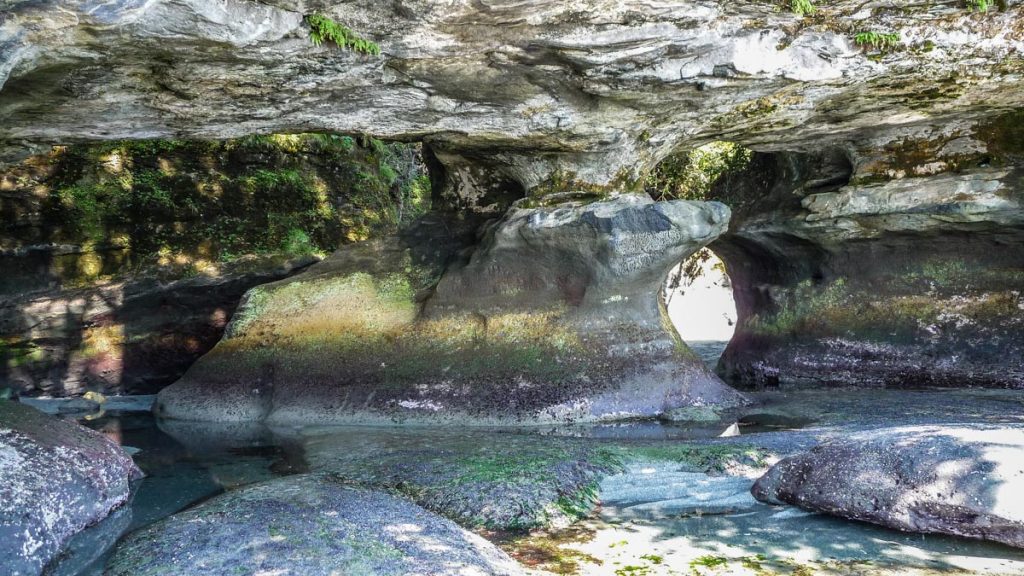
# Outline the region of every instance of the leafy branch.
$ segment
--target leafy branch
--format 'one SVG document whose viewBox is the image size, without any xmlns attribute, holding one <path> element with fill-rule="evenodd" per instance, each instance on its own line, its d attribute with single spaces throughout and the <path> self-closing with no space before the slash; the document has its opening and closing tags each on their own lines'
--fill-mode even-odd
<svg viewBox="0 0 1024 576">
<path fill-rule="evenodd" d="M 372 41 L 361 37 L 347 27 L 336 22 L 323 14 L 315 13 L 305 18 L 310 27 L 310 40 L 315 46 L 320 46 L 325 42 L 332 42 L 341 48 L 346 48 L 356 52 L 371 55 L 380 55 L 381 49 L 379 45 Z"/>
<path fill-rule="evenodd" d="M 799 16 L 811 15 L 816 12 L 816 8 L 810 0 L 791 0 L 791 11 L 795 14 Z"/>
<path fill-rule="evenodd" d="M 855 44 L 865 47 L 869 46 L 880 51 L 885 51 L 894 48 L 900 43 L 901 39 L 899 33 L 881 33 L 873 31 L 858 32 L 854 37 Z"/>
</svg>

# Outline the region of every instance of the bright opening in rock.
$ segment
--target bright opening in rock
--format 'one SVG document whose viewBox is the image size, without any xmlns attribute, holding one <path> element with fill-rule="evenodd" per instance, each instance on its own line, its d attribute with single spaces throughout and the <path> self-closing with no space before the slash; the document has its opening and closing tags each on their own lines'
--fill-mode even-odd
<svg viewBox="0 0 1024 576">
<path fill-rule="evenodd" d="M 709 249 L 704 248 L 672 270 L 666 281 L 664 296 L 669 316 L 675 328 L 684 341 L 713 369 L 720 356 L 734 333 L 737 314 L 731 283 L 722 260 Z"/>
<path fill-rule="evenodd" d="M 664 296 L 670 318 L 683 340 L 713 369 L 734 332 L 737 316 L 731 283 L 721 259 L 706 247 L 683 262 L 669 274 L 664 289 Z M 690 150 L 682 150 L 666 156 L 650 174 L 645 184 L 646 192 L 656 200 L 690 200 L 695 201 L 718 200 L 728 204 L 732 178 L 748 166 L 753 156 L 752 151 L 734 143 L 725 141 L 715 141 Z"/>
</svg>

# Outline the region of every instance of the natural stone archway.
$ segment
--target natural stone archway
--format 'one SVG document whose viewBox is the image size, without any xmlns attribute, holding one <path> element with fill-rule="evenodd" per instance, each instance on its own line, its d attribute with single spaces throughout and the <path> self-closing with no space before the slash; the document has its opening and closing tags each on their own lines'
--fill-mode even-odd
<svg viewBox="0 0 1024 576">
<path fill-rule="evenodd" d="M 434 310 L 453 286 L 475 228 L 489 218 L 498 218 L 525 196 L 520 208 L 557 212 L 559 203 L 604 201 L 636 191 L 648 169 L 674 150 L 725 138 L 763 152 L 842 150 L 846 173 L 840 179 L 826 167 L 816 173 L 785 155 L 777 168 L 791 185 L 771 199 L 721 197 L 741 215 L 719 244 L 740 287 L 739 304 L 760 321 L 810 315 L 784 308 L 783 301 L 807 302 L 801 283 L 809 282 L 812 296 L 843 278 L 847 309 L 873 290 L 883 271 L 863 265 L 886 253 L 906 257 L 897 274 L 915 274 L 922 282 L 905 288 L 899 299 L 950 273 L 928 267 L 931 256 L 996 273 L 991 294 L 1001 294 L 999 343 L 1013 341 L 1017 313 L 1012 309 L 1018 251 L 1010 247 L 1019 239 L 1019 160 L 1003 152 L 1011 138 L 998 134 L 992 118 L 1023 107 L 1024 6 L 1016 4 L 979 14 L 951 4 L 869 8 L 851 0 L 831 2 L 804 18 L 755 2 L 663 2 L 598 0 L 511 2 L 334 2 L 323 0 L 130 1 L 6 0 L 0 24 L 0 159 L 16 157 L 43 144 L 125 138 L 221 138 L 255 133 L 323 131 L 425 141 L 432 151 L 435 190 L 448 209 L 442 245 L 422 262 L 421 246 L 361 247 L 318 269 L 312 278 L 349 277 L 360 265 L 371 272 L 346 288 L 373 302 L 382 298 L 405 302 L 400 315 L 360 319 L 379 335 Z M 322 12 L 382 46 L 381 56 L 311 44 L 304 16 Z M 784 338 L 757 339 L 749 324 L 725 361 L 733 377 L 766 359 Z M 900 42 L 892 49 L 859 45 L 854 35 L 866 32 L 896 34 Z M 805 353 L 824 353 L 849 343 L 844 335 L 826 331 Z M 952 336 L 951 348 L 928 348 L 929 339 L 914 331 L 909 350 L 924 342 L 933 357 L 961 350 L 966 340 Z M 977 357 L 984 374 L 995 374 L 1000 355 L 1015 349 L 1002 345 L 986 358 Z M 893 378 L 926 364 L 911 358 L 894 363 Z M 244 417 L 263 417 L 284 405 L 258 403 Z M 433 297 L 411 290 L 433 287 L 447 269 L 451 274 Z M 964 285 L 951 288 L 949 296 L 979 298 Z M 453 293 L 472 303 L 480 286 Z M 934 252 L 915 250 L 917 242 L 934 240 Z M 985 155 L 1003 158 L 1000 165 L 980 166 Z M 228 338 L 214 357 L 241 342 Z M 251 370 L 281 365 L 260 361 Z M 931 192 L 917 194 L 919 181 Z M 527 287 L 544 293 L 544 283 Z"/>
<path fill-rule="evenodd" d="M 919 133 L 888 143 L 865 143 L 863 150 L 834 150 L 813 154 L 757 154 L 745 174 L 733 177 L 731 189 L 711 194 L 734 207 L 735 217 L 729 232 L 712 246 L 724 258 L 733 281 L 740 316 L 736 335 L 719 365 L 728 382 L 752 386 L 802 383 L 881 386 L 1024 386 L 1024 298 L 1024 230 L 1021 114 L 999 116 L 972 132 Z"/>
<path fill-rule="evenodd" d="M 173 418 L 207 420 L 266 419 L 277 422 L 358 422 L 415 421 L 482 423 L 607 420 L 634 417 L 693 417 L 693 411 L 741 405 L 745 399 L 722 384 L 679 340 L 660 303 L 659 290 L 669 267 L 724 232 L 730 213 L 721 203 L 655 202 L 644 196 L 623 195 L 615 200 L 545 208 L 515 207 L 490 229 L 466 261 L 449 263 L 459 245 L 457 239 L 444 240 L 443 229 L 419 228 L 421 236 L 352 246 L 295 278 L 256 289 L 249 294 L 229 328 L 226 338 L 179 382 L 160 392 L 157 413 Z"/>
</svg>

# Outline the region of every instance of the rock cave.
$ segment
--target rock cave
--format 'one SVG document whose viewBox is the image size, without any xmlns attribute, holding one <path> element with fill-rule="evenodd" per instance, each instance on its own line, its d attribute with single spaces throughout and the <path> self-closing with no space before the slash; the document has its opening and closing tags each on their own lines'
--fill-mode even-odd
<svg viewBox="0 0 1024 576">
<path fill-rule="evenodd" d="M 453 575 L 598 574 L 887 575 L 1024 574 L 1024 423 L 1024 6 L 1017 0 L 957 0 L 923 3 L 829 1 L 393 0 L 0 0 L 0 573 L 16 575 Z"/>
</svg>

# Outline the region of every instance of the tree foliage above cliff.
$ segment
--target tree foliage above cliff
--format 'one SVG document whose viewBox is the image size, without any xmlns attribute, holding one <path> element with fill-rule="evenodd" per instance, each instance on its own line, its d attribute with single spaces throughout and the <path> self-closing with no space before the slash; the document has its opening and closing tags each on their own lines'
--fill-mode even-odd
<svg viewBox="0 0 1024 576">
<path fill-rule="evenodd" d="M 706 198 L 712 187 L 719 179 L 731 173 L 739 172 L 749 164 L 752 154 L 750 150 L 729 142 L 713 142 L 692 150 L 673 154 L 663 159 L 647 178 L 644 188 L 655 200 L 702 200 Z"/>
</svg>

